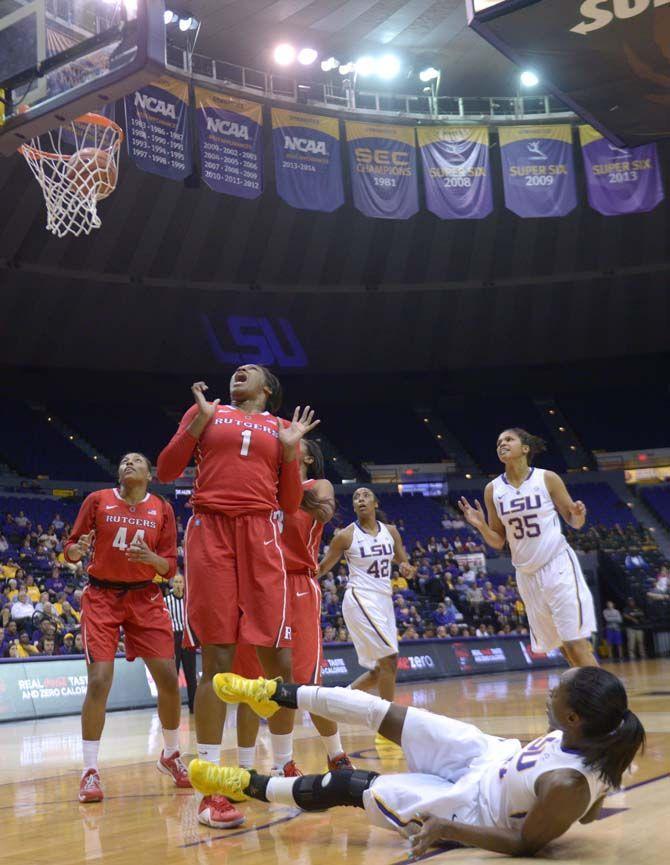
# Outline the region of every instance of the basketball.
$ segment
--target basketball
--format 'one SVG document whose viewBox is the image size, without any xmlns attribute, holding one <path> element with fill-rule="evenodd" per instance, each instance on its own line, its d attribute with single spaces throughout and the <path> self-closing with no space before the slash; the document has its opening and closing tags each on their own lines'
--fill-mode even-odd
<svg viewBox="0 0 670 865">
<path fill-rule="evenodd" d="M 105 150 L 93 147 L 88 147 L 77 150 L 70 158 L 67 171 L 67 179 L 72 187 L 76 189 L 79 194 L 86 195 L 95 192 L 96 200 L 101 200 L 109 196 L 115 188 L 117 180 L 117 166 L 111 155 Z"/>
</svg>

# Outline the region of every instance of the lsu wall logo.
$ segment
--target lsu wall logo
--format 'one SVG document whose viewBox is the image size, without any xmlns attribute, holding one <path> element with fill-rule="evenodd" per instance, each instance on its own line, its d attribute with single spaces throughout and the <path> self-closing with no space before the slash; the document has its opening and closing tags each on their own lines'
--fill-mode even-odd
<svg viewBox="0 0 670 865">
<path fill-rule="evenodd" d="M 326 146 L 326 142 L 293 136 L 284 135 L 284 149 L 287 151 L 324 156 L 328 156 Z"/>
<path fill-rule="evenodd" d="M 208 315 L 202 313 L 201 320 L 211 348 L 218 362 L 225 365 L 232 364 L 236 365 L 249 363 L 265 365 L 275 365 L 281 368 L 299 368 L 307 366 L 307 356 L 290 322 L 283 318 L 272 320 L 264 316 L 228 316 L 223 326 L 215 326 Z"/>
<path fill-rule="evenodd" d="M 176 108 L 174 104 L 165 101 L 139 91 L 135 91 L 135 107 L 154 113 L 160 114 L 171 119 L 176 120 Z"/>
<path fill-rule="evenodd" d="M 206 125 L 207 131 L 215 133 L 227 135 L 238 139 L 249 140 L 249 129 L 246 125 L 216 117 L 206 116 Z"/>
<path fill-rule="evenodd" d="M 610 25 L 614 19 L 624 20 L 638 16 L 649 9 L 670 5 L 670 0 L 585 0 L 580 7 L 580 14 L 587 20 L 583 20 L 570 29 L 571 31 L 583 36 Z"/>
</svg>

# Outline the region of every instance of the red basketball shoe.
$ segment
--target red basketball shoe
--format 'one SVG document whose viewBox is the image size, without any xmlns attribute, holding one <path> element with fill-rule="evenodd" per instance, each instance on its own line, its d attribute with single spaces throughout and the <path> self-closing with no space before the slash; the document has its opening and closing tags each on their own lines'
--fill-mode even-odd
<svg viewBox="0 0 670 865">
<path fill-rule="evenodd" d="M 99 802 L 104 799 L 104 795 L 99 774 L 96 769 L 90 768 L 81 777 L 78 799 L 80 803 L 90 803 Z"/>
<path fill-rule="evenodd" d="M 182 760 L 179 751 L 175 752 L 170 758 L 166 758 L 163 750 L 157 763 L 157 768 L 160 772 L 171 776 L 175 784 L 179 788 L 191 788 L 191 784 L 188 777 L 188 771 L 186 766 Z"/>
<path fill-rule="evenodd" d="M 243 823 L 245 819 L 244 815 L 225 797 L 221 795 L 209 795 L 203 797 L 198 808 L 198 821 L 202 824 L 213 828 L 226 829 L 233 828 Z"/>
<path fill-rule="evenodd" d="M 328 757 L 328 770 L 331 772 L 346 770 L 353 770 L 354 768 L 348 755 L 344 752 L 341 753 L 332 758 Z"/>
<path fill-rule="evenodd" d="M 304 776 L 302 772 L 297 766 L 293 759 L 286 763 L 281 771 L 276 771 L 270 774 L 276 774 L 277 776 L 290 778 L 293 777 L 299 777 Z"/>
</svg>

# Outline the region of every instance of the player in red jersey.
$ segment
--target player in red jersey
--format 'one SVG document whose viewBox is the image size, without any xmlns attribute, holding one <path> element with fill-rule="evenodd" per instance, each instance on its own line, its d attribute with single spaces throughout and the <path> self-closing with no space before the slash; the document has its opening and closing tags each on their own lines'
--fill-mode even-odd
<svg viewBox="0 0 670 865">
<path fill-rule="evenodd" d="M 82 711 L 82 729 L 84 769 L 80 784 L 79 801 L 85 803 L 102 801 L 103 795 L 98 769 L 98 753 L 105 717 L 107 698 L 112 684 L 114 663 L 121 627 L 124 631 L 126 659 L 132 662 L 137 656 L 143 659 L 156 684 L 158 692 L 158 713 L 163 728 L 164 748 L 157 764 L 160 771 L 171 776 L 178 787 L 190 787 L 185 766 L 180 758 L 179 735 L 181 700 L 174 657 L 173 633 L 170 618 L 160 589 L 153 581 L 156 574 L 168 579 L 175 574 L 177 551 L 175 517 L 171 506 L 162 498 L 147 491 L 151 476 L 151 462 L 141 453 L 127 453 L 119 463 L 119 487 L 94 491 L 84 500 L 64 550 L 65 559 L 74 564 L 91 552 L 88 568 L 89 582 L 82 596 L 81 634 L 87 663 L 88 685 Z"/>
<path fill-rule="evenodd" d="M 231 670 L 237 642 L 254 645 L 265 675 L 291 680 L 291 637 L 288 580 L 280 538 L 279 509 L 291 514 L 299 508 L 303 493 L 297 456 L 300 439 L 318 424 L 308 406 L 302 413 L 297 408 L 290 425 L 272 414 L 281 405 L 281 386 L 275 375 L 260 365 L 239 366 L 230 380 L 230 404 L 206 400 L 207 384 L 198 381 L 191 389 L 196 403 L 185 413 L 177 432 L 158 457 L 158 475 L 163 482 L 177 479 L 195 456 L 196 473 L 192 499 L 193 513 L 185 533 L 186 640 L 196 634 L 202 646 L 202 676 L 194 699 L 198 756 L 219 763 L 225 712 L 212 687 L 214 674 Z M 228 828 L 241 824 L 244 816 L 223 797 L 206 797 L 198 803 L 198 821 L 216 828 Z M 292 726 L 290 710 L 273 720 L 272 731 L 284 735 Z"/>
<path fill-rule="evenodd" d="M 301 507 L 296 513 L 285 515 L 281 540 L 290 582 L 291 604 L 291 624 L 293 640 L 293 681 L 302 684 L 321 684 L 322 644 L 321 615 L 321 588 L 316 576 L 320 544 L 325 524 L 333 517 L 336 507 L 333 485 L 325 478 L 323 454 L 315 440 L 303 439 L 300 444 L 300 467 L 303 492 Z M 238 764 L 246 769 L 255 766 L 255 746 L 258 730 L 258 718 L 247 705 L 241 703 L 238 707 Z M 351 769 L 352 765 L 342 746 L 337 723 L 313 714 L 312 720 L 327 750 L 329 771 Z M 271 734 L 274 766 L 272 771 L 289 777 L 299 774 L 292 759 L 292 731 L 283 737 Z M 252 649 L 246 646 L 238 646 L 233 671 L 250 679 L 262 675 Z"/>
</svg>

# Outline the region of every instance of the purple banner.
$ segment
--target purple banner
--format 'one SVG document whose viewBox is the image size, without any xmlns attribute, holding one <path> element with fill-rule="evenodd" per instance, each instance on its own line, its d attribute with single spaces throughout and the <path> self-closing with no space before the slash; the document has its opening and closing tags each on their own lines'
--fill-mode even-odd
<svg viewBox="0 0 670 865">
<path fill-rule="evenodd" d="M 596 211 L 607 216 L 646 212 L 655 208 L 664 198 L 664 193 L 656 145 L 649 144 L 634 148 L 619 147 L 612 144 L 593 128 L 588 126 L 580 126 L 579 130 L 583 156 L 589 204 Z"/>
<path fill-rule="evenodd" d="M 188 102 L 188 85 L 164 76 L 151 85 L 124 97 L 126 120 L 126 134 L 128 153 L 140 169 L 171 179 L 180 180 L 190 175 L 193 170 Z"/>
<path fill-rule="evenodd" d="M 359 211 L 369 217 L 395 219 L 408 219 L 418 211 L 418 192 L 416 174 L 416 151 L 413 128 L 407 127 L 356 122 L 347 122 L 346 127 L 354 204 Z"/>
<path fill-rule="evenodd" d="M 196 87 L 195 92 L 202 180 L 214 191 L 249 199 L 257 198 L 263 192 L 262 149 L 262 105 L 255 103 Z"/>
<path fill-rule="evenodd" d="M 331 118 L 272 108 L 273 144 L 276 180 L 278 195 L 291 206 L 300 209 L 331 212 L 339 208 L 344 202 L 339 133 L 339 120 Z"/>
<path fill-rule="evenodd" d="M 563 216 L 572 211 L 577 203 L 572 146 L 571 126 L 500 127 L 498 131 L 500 142 L 506 207 L 522 218 L 555 217 Z"/>
<path fill-rule="evenodd" d="M 459 129 L 448 127 L 416 127 L 422 163 L 427 208 L 442 219 L 482 219 L 494 209 L 489 163 L 489 136 L 487 127 L 474 127 Z"/>
</svg>

